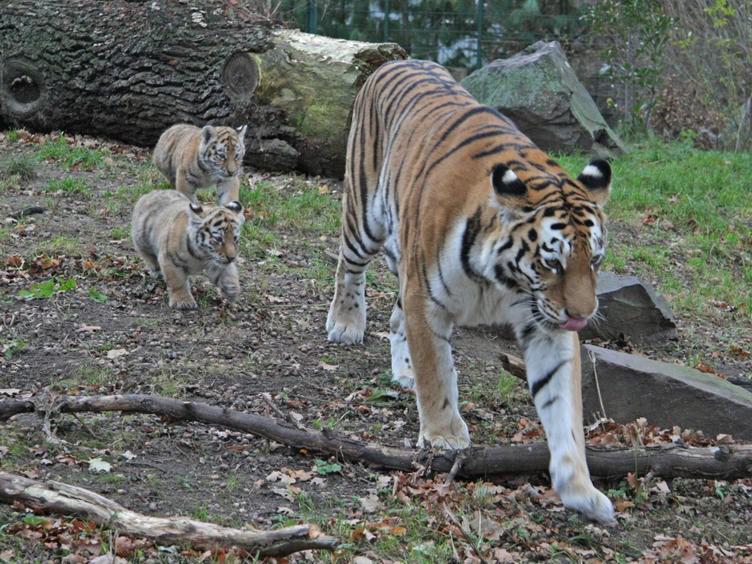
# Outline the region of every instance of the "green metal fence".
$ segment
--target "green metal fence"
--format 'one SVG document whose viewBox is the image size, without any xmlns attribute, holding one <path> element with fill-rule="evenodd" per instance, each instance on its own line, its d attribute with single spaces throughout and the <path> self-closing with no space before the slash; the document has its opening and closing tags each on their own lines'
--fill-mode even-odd
<svg viewBox="0 0 752 564">
<path fill-rule="evenodd" d="M 433 0 L 281 0 L 280 9 L 282 18 L 309 32 L 334 37 L 375 42 L 394 41 L 403 46 L 412 57 L 434 60 L 448 66 L 475 68 L 493 59 L 506 56 L 539 39 L 560 39 L 575 36 L 582 28 L 579 11 L 571 0 Z"/>
</svg>

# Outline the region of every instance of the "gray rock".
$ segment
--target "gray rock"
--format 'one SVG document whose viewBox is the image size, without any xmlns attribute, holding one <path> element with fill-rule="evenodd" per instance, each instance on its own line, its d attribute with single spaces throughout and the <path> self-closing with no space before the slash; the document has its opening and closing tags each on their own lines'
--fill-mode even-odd
<svg viewBox="0 0 752 564">
<path fill-rule="evenodd" d="M 586 421 L 594 420 L 605 411 L 605 415 L 619 423 L 625 423 L 644 416 L 649 423 L 664 428 L 670 428 L 675 425 L 685 428 L 699 430 L 710 436 L 721 433 L 732 434 L 736 439 L 752 440 L 752 392 L 716 377 L 687 367 L 650 360 L 646 358 L 614 351 L 591 345 L 582 345 L 583 378 L 582 382 L 584 415 Z M 595 371 L 590 357 L 591 353 L 595 361 Z"/>
<path fill-rule="evenodd" d="M 558 42 L 547 42 L 539 41 L 510 58 L 496 60 L 466 77 L 461 83 L 481 103 L 496 108 L 514 121 L 518 128 L 543 150 L 568 151 L 589 151 L 603 157 L 607 157 L 625 151 L 625 146 L 615 133 L 606 123 L 594 102 L 571 68 Z"/>
<path fill-rule="evenodd" d="M 613 339 L 622 335 L 633 343 L 638 344 L 662 338 L 676 338 L 676 324 L 670 307 L 666 301 L 658 295 L 651 285 L 641 282 L 637 277 L 620 275 L 602 271 L 598 277 L 597 290 L 600 319 L 590 323 L 579 335 L 584 339 L 592 338 Z"/>
</svg>

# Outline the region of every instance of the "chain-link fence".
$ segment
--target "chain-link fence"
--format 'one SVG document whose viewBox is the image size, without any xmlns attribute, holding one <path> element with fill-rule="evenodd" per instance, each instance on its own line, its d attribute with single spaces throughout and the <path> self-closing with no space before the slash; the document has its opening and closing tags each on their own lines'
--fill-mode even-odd
<svg viewBox="0 0 752 564">
<path fill-rule="evenodd" d="M 279 16 L 306 31 L 334 37 L 375 42 L 393 41 L 405 48 L 412 57 L 433 60 L 450 67 L 476 68 L 493 59 L 506 56 L 539 39 L 559 39 L 571 37 L 581 30 L 582 25 L 578 6 L 582 3 L 571 0 L 459 0 L 439 2 L 435 0 L 282 0 Z"/>
</svg>

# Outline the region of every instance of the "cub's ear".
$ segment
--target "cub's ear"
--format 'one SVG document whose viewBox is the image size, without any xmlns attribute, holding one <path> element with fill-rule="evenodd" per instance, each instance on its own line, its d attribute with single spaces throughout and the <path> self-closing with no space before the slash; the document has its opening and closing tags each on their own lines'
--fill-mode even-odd
<svg viewBox="0 0 752 564">
<path fill-rule="evenodd" d="M 577 179 L 588 191 L 593 202 L 599 205 L 605 204 L 609 195 L 611 180 L 611 168 L 607 161 L 599 159 L 590 162 L 583 170 Z"/>
<path fill-rule="evenodd" d="M 243 210 L 242 205 L 237 201 L 232 201 L 227 203 L 224 207 L 236 213 L 241 213 Z"/>
<path fill-rule="evenodd" d="M 196 203 L 191 202 L 189 205 L 189 208 L 192 215 L 200 217 L 203 213 L 203 209 L 201 205 Z"/>
<path fill-rule="evenodd" d="M 523 181 L 509 168 L 502 164 L 496 164 L 492 170 L 491 181 L 494 191 L 501 204 L 506 207 L 515 208 L 521 207 L 526 204 L 527 187 Z"/>
<path fill-rule="evenodd" d="M 215 136 L 215 131 L 214 127 L 210 125 L 207 125 L 202 128 L 201 133 L 201 138 L 204 144 L 208 144 Z"/>
<path fill-rule="evenodd" d="M 243 140 L 245 137 L 248 125 L 244 125 L 241 127 L 237 128 L 238 134 L 240 139 Z"/>
</svg>

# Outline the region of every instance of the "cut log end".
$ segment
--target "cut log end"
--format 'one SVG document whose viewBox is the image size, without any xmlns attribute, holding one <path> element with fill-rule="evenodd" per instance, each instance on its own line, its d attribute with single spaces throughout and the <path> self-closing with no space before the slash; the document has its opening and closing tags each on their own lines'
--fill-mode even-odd
<svg viewBox="0 0 752 564">
<path fill-rule="evenodd" d="M 4 62 L 0 68 L 0 75 L 2 79 L 0 86 L 0 100 L 11 116 L 18 119 L 29 118 L 44 107 L 46 98 L 46 87 L 43 76 L 32 62 L 22 58 L 10 58 Z"/>
<path fill-rule="evenodd" d="M 228 97 L 235 102 L 242 102 L 251 96 L 255 91 L 259 83 L 259 71 L 258 62 L 248 53 L 242 52 L 233 54 L 226 62 L 222 72 L 222 78 Z"/>
</svg>

